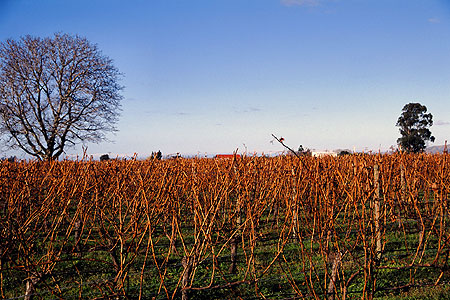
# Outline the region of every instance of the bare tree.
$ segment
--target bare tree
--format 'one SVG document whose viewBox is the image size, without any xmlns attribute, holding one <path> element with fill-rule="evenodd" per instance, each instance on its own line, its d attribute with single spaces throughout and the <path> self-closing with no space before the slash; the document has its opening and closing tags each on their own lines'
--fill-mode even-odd
<svg viewBox="0 0 450 300">
<path fill-rule="evenodd" d="M 96 45 L 89 42 L 86 38 L 64 34 L 56 34 L 51 38 L 43 38 L 28 36 L 23 37 L 19 40 L 8 40 L 0 44 L 0 132 L 7 147 L 20 149 L 41 160 L 53 160 L 58 158 L 66 148 L 81 142 L 98 142 L 106 139 L 106 133 L 116 131 L 115 125 L 119 116 L 122 86 L 117 83 L 121 75 L 110 59 L 102 54 Z"/>
</svg>

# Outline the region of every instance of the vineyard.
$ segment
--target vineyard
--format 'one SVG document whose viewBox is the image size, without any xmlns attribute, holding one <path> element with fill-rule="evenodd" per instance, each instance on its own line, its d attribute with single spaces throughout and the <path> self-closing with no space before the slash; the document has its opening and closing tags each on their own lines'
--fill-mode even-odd
<svg viewBox="0 0 450 300">
<path fill-rule="evenodd" d="M 4 299 L 297 299 L 371 299 L 392 296 L 419 287 L 443 286 L 450 282 L 449 256 L 450 252 L 449 200 L 450 186 L 449 155 L 395 155 L 352 155 L 334 158 L 290 157 L 246 157 L 230 159 L 181 159 L 140 161 L 136 160 L 99 162 L 88 161 L 38 162 L 0 162 L 0 296 Z"/>
</svg>

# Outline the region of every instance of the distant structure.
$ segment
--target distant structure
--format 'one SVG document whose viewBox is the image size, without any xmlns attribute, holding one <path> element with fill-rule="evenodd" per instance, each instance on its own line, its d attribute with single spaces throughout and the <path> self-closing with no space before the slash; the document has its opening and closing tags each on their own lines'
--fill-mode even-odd
<svg viewBox="0 0 450 300">
<path fill-rule="evenodd" d="M 156 151 L 158 152 L 152 152 L 150 158 L 151 159 L 161 160 L 162 158 L 162 154 L 160 150 Z M 177 155 L 178 157 L 178 154 Z"/>
<path fill-rule="evenodd" d="M 19 159 L 15 156 L 11 156 L 7 158 L 6 157 L 2 157 L 0 160 L 1 161 L 7 161 L 12 163 L 13 162 L 17 162 L 18 160 Z"/>
<path fill-rule="evenodd" d="M 312 157 L 322 157 L 329 156 L 336 157 L 339 155 L 335 152 L 329 151 L 312 151 L 311 153 Z"/>
<path fill-rule="evenodd" d="M 241 158 L 241 155 L 239 154 L 218 154 L 213 158 L 224 159 L 233 159 L 234 157 L 239 158 Z"/>
<path fill-rule="evenodd" d="M 108 154 L 105 154 L 100 156 L 100 161 L 106 161 L 110 160 L 110 158 Z"/>
<path fill-rule="evenodd" d="M 183 157 L 181 155 L 178 151 L 176 154 L 168 154 L 166 157 L 166 158 L 171 159 L 178 159 Z"/>
</svg>

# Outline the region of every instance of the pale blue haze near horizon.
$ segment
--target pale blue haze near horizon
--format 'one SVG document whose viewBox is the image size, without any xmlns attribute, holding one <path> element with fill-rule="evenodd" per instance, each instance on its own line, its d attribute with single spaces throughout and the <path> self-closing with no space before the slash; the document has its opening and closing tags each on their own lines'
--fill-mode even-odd
<svg viewBox="0 0 450 300">
<path fill-rule="evenodd" d="M 300 146 L 321 150 L 346 149 L 383 151 L 396 144 L 399 133 L 395 124 L 403 106 L 411 102 L 419 102 L 427 106 L 435 119 L 431 130 L 439 146 L 450 136 L 450 1 L 440 0 L 242 0 L 177 1 L 157 0 L 144 1 L 90 0 L 67 1 L 55 0 L 0 0 L 0 41 L 27 35 L 46 37 L 58 32 L 81 35 L 98 45 L 124 75 L 121 83 L 124 87 L 121 118 L 117 126 L 119 131 L 110 137 L 113 143 L 88 144 L 88 154 L 132 155 L 147 156 L 153 151 L 161 150 L 163 154 L 178 153 L 186 155 L 244 152 L 273 153 L 284 149 L 279 143 L 271 143 L 271 134 L 284 137 L 287 144 L 296 149 Z M 81 147 L 66 150 L 67 155 L 81 155 Z"/>
</svg>

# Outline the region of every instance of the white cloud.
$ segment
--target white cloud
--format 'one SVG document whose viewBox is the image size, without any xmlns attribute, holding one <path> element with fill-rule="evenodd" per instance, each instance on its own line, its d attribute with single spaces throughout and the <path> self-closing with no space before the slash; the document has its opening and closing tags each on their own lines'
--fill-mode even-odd
<svg viewBox="0 0 450 300">
<path fill-rule="evenodd" d="M 257 113 L 262 111 L 262 109 L 258 107 L 250 106 L 252 107 L 243 108 L 233 107 L 234 114 L 235 113 Z"/>
<path fill-rule="evenodd" d="M 429 17 L 428 22 L 432 23 L 437 24 L 441 22 L 439 18 L 433 17 L 435 18 L 430 18 Z"/>
<path fill-rule="evenodd" d="M 313 6 L 317 6 L 320 4 L 320 0 L 280 0 L 281 4 L 285 6 L 307 6 L 311 7 Z"/>
<path fill-rule="evenodd" d="M 450 122 L 441 120 L 437 120 L 439 121 L 434 122 L 434 125 L 439 126 L 445 126 L 450 125 Z"/>
</svg>

